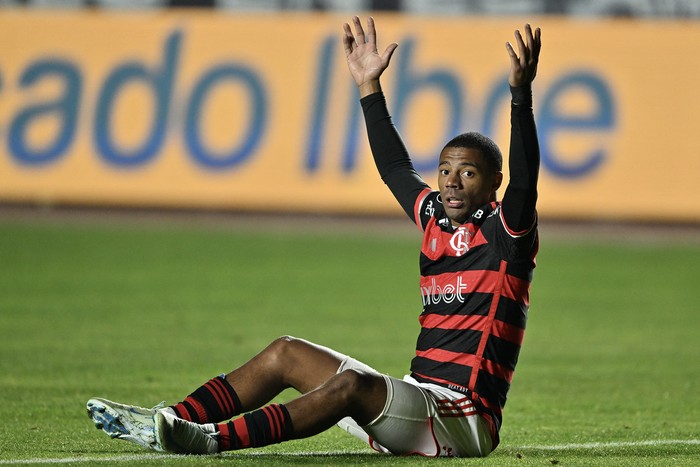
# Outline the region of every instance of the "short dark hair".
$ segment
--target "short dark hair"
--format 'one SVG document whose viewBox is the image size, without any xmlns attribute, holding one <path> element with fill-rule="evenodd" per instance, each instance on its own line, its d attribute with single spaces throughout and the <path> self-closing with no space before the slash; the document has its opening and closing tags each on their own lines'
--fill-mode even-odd
<svg viewBox="0 0 700 467">
<path fill-rule="evenodd" d="M 455 137 L 446 144 L 443 149 L 448 148 L 457 148 L 476 149 L 480 151 L 489 169 L 498 172 L 502 171 L 502 155 L 500 150 L 493 140 L 478 132 L 466 132 Z"/>
</svg>

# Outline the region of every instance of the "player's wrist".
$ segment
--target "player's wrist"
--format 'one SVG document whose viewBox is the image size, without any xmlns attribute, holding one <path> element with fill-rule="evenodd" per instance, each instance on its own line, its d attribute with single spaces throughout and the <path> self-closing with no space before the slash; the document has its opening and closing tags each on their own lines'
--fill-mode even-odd
<svg viewBox="0 0 700 467">
<path fill-rule="evenodd" d="M 519 86 L 510 86 L 510 88 L 512 103 L 516 105 L 532 105 L 532 86 L 529 82 Z"/>
<path fill-rule="evenodd" d="M 379 79 L 373 79 L 366 81 L 359 85 L 359 89 L 360 97 L 362 98 L 374 93 L 381 92 L 381 87 Z"/>
</svg>

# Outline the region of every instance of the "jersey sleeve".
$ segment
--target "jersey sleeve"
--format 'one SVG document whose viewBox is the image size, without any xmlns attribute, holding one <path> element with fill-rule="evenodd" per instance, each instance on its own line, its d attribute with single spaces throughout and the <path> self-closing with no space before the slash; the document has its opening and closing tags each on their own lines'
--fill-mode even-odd
<svg viewBox="0 0 700 467">
<path fill-rule="evenodd" d="M 410 219 L 420 225 L 419 220 L 416 216 L 417 209 L 416 205 L 419 198 L 429 187 L 422 179 L 414 168 L 404 144 L 398 132 L 393 123 L 388 111 L 385 98 L 383 93 L 379 92 L 362 98 L 361 103 L 366 124 L 369 141 L 375 163 L 381 177 Z"/>
<path fill-rule="evenodd" d="M 510 234 L 516 236 L 525 234 L 534 227 L 536 220 L 537 187 L 540 161 L 539 147 L 535 123 L 532 108 L 532 94 L 530 85 L 510 89 L 512 96 L 511 109 L 511 135 L 509 157 L 509 163 L 510 179 L 502 201 L 502 218 L 505 225 Z"/>
<path fill-rule="evenodd" d="M 429 188 L 425 188 L 420 194 L 416 200 L 414 206 L 414 215 L 416 224 L 420 231 L 424 232 L 428 224 L 432 218 L 445 216 L 444 210 L 440 201 L 439 192 L 433 191 Z"/>
</svg>

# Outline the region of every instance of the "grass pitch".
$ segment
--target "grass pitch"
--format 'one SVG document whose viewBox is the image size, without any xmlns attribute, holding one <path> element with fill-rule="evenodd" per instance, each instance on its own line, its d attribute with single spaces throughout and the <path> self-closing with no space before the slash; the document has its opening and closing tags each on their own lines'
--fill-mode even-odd
<svg viewBox="0 0 700 467">
<path fill-rule="evenodd" d="M 335 428 L 317 437 L 239 453 L 205 457 L 151 454 L 123 441 L 112 440 L 94 428 L 85 414 L 85 403 L 92 395 L 149 406 L 164 400 L 176 402 L 211 377 L 241 364 L 279 335 L 290 334 L 324 344 L 363 360 L 383 372 L 400 377 L 407 371 L 418 329 L 418 234 L 311 233 L 286 229 L 202 229 L 186 227 L 60 225 L 0 221 L 0 452 L 0 464 L 27 463 L 202 465 L 222 464 L 251 465 L 412 465 L 428 463 L 502 465 L 699 465 L 700 461 L 700 319 L 699 307 L 700 245 L 642 244 L 623 240 L 607 245 L 593 240 L 572 242 L 543 236 L 534 283 L 528 330 L 504 416 L 501 446 L 485 460 L 382 457 Z M 294 396 L 291 392 L 280 395 L 281 402 Z"/>
</svg>

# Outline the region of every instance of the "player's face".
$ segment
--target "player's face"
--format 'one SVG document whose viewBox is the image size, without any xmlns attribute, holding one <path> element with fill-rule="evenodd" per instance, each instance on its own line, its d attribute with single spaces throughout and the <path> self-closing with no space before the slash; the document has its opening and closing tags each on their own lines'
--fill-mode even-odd
<svg viewBox="0 0 700 467">
<path fill-rule="evenodd" d="M 495 200 L 496 192 L 502 182 L 502 173 L 494 171 L 488 168 L 480 151 L 476 149 L 447 147 L 442 152 L 440 156 L 438 182 L 441 198 L 446 213 L 454 225 L 459 225 L 463 223 L 481 206 Z"/>
</svg>

